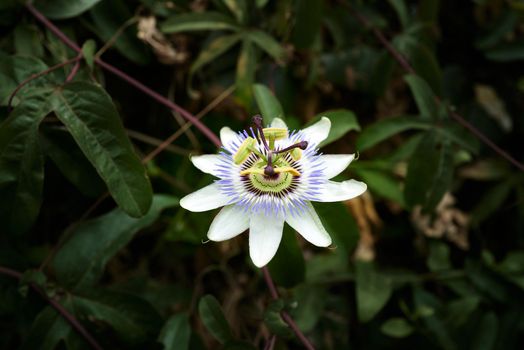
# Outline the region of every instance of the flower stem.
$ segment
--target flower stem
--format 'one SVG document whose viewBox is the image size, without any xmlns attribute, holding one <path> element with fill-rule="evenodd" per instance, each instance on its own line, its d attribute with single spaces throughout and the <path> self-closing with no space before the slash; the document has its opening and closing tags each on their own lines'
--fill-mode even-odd
<svg viewBox="0 0 524 350">
<path fill-rule="evenodd" d="M 168 99 L 117 68 L 103 61 L 100 57 L 96 57 L 95 62 L 104 69 L 117 76 L 128 83 L 165 106 L 179 113 L 187 120 L 192 123 L 212 142 L 219 148 L 221 145 L 221 141 L 206 125 L 201 122 L 194 116 L 183 108 Z M 69 38 L 57 27 L 42 14 L 33 6 L 29 2 L 25 6 L 32 15 L 38 20 L 68 46 L 77 52 L 81 54 L 81 48 Z"/>
<path fill-rule="evenodd" d="M 57 301 L 50 298 L 46 295 L 44 291 L 34 284 L 31 283 L 30 286 L 39 294 L 71 325 L 88 343 L 92 348 L 98 350 L 102 350 L 102 348 L 97 342 L 87 331 L 75 317 Z M 24 277 L 20 272 L 1 266 L 0 267 L 0 274 L 1 274 L 20 280 Z"/>
<path fill-rule="evenodd" d="M 365 27 L 371 30 L 373 34 L 384 47 L 406 72 L 412 74 L 417 74 L 417 73 L 406 57 L 393 46 L 379 29 L 374 26 L 366 17 L 357 11 L 349 4 L 340 0 L 339 3 L 347 8 L 354 17 Z M 508 153 L 497 145 L 477 128 L 458 113 L 448 108 L 449 115 L 457 122 L 490 148 L 496 153 L 522 171 L 524 171 L 524 164 L 518 161 Z M 441 104 L 441 100 L 437 98 L 437 103 Z"/>
<path fill-rule="evenodd" d="M 293 331 L 297 337 L 302 343 L 306 349 L 310 350 L 314 350 L 315 348 L 298 327 L 297 325 L 290 315 L 285 311 L 281 311 L 281 315 L 284 320 L 290 327 Z M 274 282 L 267 266 L 261 268 L 267 285 L 270 292 L 272 298 L 275 300 L 279 298 L 279 295 Z"/>
</svg>

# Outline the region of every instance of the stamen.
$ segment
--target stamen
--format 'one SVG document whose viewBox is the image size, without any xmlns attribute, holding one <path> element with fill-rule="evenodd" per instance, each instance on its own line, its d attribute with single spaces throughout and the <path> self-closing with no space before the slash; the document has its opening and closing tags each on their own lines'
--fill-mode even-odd
<svg viewBox="0 0 524 350">
<path fill-rule="evenodd" d="M 281 153 L 288 152 L 296 148 L 298 148 L 302 150 L 304 150 L 307 148 L 308 144 L 308 142 L 306 141 L 302 141 L 297 143 L 283 149 L 276 151 L 272 152 L 276 154 Z"/>
</svg>

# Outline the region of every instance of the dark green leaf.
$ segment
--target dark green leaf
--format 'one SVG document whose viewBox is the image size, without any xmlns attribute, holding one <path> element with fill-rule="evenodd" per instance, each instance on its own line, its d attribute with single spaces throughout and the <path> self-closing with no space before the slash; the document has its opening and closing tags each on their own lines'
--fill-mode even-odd
<svg viewBox="0 0 524 350">
<path fill-rule="evenodd" d="M 472 350 L 490 350 L 495 349 L 495 344 L 499 328 L 499 322 L 497 316 L 494 312 L 487 313 L 481 318 L 476 330 L 475 334 L 472 338 L 472 342 L 471 347 Z"/>
<path fill-rule="evenodd" d="M 282 319 L 281 312 L 284 307 L 284 303 L 282 299 L 278 299 L 271 302 L 264 314 L 264 322 L 271 332 L 272 333 L 280 337 L 289 338 L 294 334 L 286 322 Z"/>
<path fill-rule="evenodd" d="M 74 17 L 86 11 L 102 0 L 35 0 L 33 5 L 41 12 L 46 16 L 52 19 L 62 19 Z"/>
<path fill-rule="evenodd" d="M 139 346 L 149 340 L 149 338 L 156 335 L 161 325 L 161 318 L 153 307 L 146 301 L 138 297 L 128 294 L 99 289 L 84 289 L 73 296 L 73 306 L 75 311 L 79 316 L 96 324 L 102 322 L 110 325 L 115 331 L 120 339 L 125 343 L 129 345 Z"/>
<path fill-rule="evenodd" d="M 161 26 L 162 31 L 169 33 L 175 33 L 185 31 L 212 30 L 238 30 L 236 23 L 228 16 L 214 12 L 203 12 L 199 13 L 190 13 L 178 14 L 167 19 Z"/>
<path fill-rule="evenodd" d="M 108 261 L 132 239 L 135 233 L 156 221 L 163 209 L 176 205 L 178 201 L 172 197 L 156 195 L 150 210 L 146 215 L 138 219 L 130 217 L 120 209 L 116 209 L 109 213 L 81 224 L 72 232 L 72 238 L 63 245 L 56 255 L 53 264 L 57 280 L 63 285 L 78 290 L 82 290 L 95 284 L 101 276 Z"/>
<path fill-rule="evenodd" d="M 109 191 L 119 206 L 130 215 L 137 217 L 144 215 L 151 205 L 152 189 L 144 168 L 134 151 L 111 99 L 103 89 L 96 85 L 83 82 L 74 82 L 65 85 L 61 88 L 56 90 L 51 97 L 50 102 L 58 118 L 62 121 L 86 156 L 95 168 L 108 187 Z"/>
<path fill-rule="evenodd" d="M 364 151 L 400 132 L 412 129 L 426 130 L 431 128 L 431 124 L 428 123 L 409 116 L 403 116 L 401 117 L 390 118 L 381 120 L 367 127 L 359 136 L 356 143 L 358 151 Z"/>
<path fill-rule="evenodd" d="M 445 310 L 446 318 L 453 328 L 458 328 L 469 320 L 473 313 L 473 312 L 477 310 L 481 301 L 480 297 L 476 296 L 468 296 L 451 302 L 447 304 Z"/>
<path fill-rule="evenodd" d="M 268 267 L 276 284 L 283 287 L 290 288 L 304 281 L 305 275 L 305 264 L 301 249 L 298 244 L 296 236 L 293 230 L 286 225 L 281 242 L 278 249 L 277 253 L 268 265 Z"/>
<path fill-rule="evenodd" d="M 101 195 L 108 189 L 92 165 L 86 158 L 75 142 L 71 135 L 64 130 L 52 129 L 45 129 L 45 132 L 40 133 L 40 142 L 45 153 L 51 159 L 66 178 L 86 196 L 96 197 Z"/>
<path fill-rule="evenodd" d="M 296 21 L 293 30 L 292 41 L 299 49 L 311 48 L 315 40 L 320 33 L 322 21 L 323 7 L 323 1 L 319 0 L 299 0 L 295 2 Z"/>
<path fill-rule="evenodd" d="M 374 264 L 370 262 L 357 261 L 355 264 L 356 272 L 356 290 L 358 317 L 361 322 L 367 322 L 374 318 L 377 313 L 387 304 L 392 292 L 392 286 L 391 282 L 386 275 L 378 273 Z"/>
<path fill-rule="evenodd" d="M 413 154 L 408 165 L 408 171 L 405 183 L 405 188 L 404 193 L 406 204 L 411 207 L 417 204 L 424 204 L 427 199 L 427 194 L 431 187 L 439 164 L 439 153 L 436 149 L 436 138 L 433 132 L 427 132 L 425 138 L 422 139 L 417 149 Z"/>
<path fill-rule="evenodd" d="M 444 140 L 439 151 L 439 157 L 437 167 L 433 176 L 433 181 L 427 196 L 427 199 L 424 205 L 424 210 L 428 212 L 433 211 L 440 202 L 445 193 L 450 190 L 454 170 L 453 161 L 453 155 L 450 143 Z"/>
<path fill-rule="evenodd" d="M 96 43 L 94 40 L 90 39 L 84 43 L 82 47 L 82 51 L 83 57 L 87 64 L 89 66 L 91 70 L 94 68 L 94 57 L 96 49 Z"/>
<path fill-rule="evenodd" d="M 486 191 L 483 196 L 478 202 L 474 208 L 471 214 L 472 218 L 472 224 L 477 225 L 483 221 L 491 215 L 496 211 L 500 209 L 501 206 L 511 193 L 511 192 L 514 187 L 512 181 L 505 181 L 498 183 L 494 186 Z"/>
<path fill-rule="evenodd" d="M 42 196 L 44 173 L 44 158 L 38 139 L 38 128 L 44 117 L 50 112 L 51 108 L 47 100 L 53 90 L 47 89 L 34 90 L 34 95 L 28 97 L 14 109 L 8 118 L 0 124 L 0 220 L 4 232 L 9 232 L 13 234 L 19 234 L 29 229 L 39 213 Z"/>
<path fill-rule="evenodd" d="M 132 18 L 133 14 L 129 9 L 127 3 L 123 0 L 113 0 L 109 1 L 102 1 L 90 10 L 96 30 L 97 35 L 105 42 L 107 42 L 117 35 L 114 47 L 126 58 L 138 64 L 146 64 L 149 60 L 149 52 L 144 44 L 137 37 L 136 26 L 129 26 L 128 21 Z"/>
<path fill-rule="evenodd" d="M 270 124 L 273 119 L 279 117 L 277 118 L 285 119 L 284 113 L 281 106 L 279 102 L 268 87 L 262 84 L 254 84 L 253 88 L 255 99 L 265 123 Z"/>
<path fill-rule="evenodd" d="M 2 82 L 0 85 L 0 105 L 6 106 L 10 96 L 19 84 L 32 75 L 47 70 L 48 66 L 37 58 L 20 56 L 4 56 L 0 55 L 0 81 Z M 33 80 L 19 92 L 17 96 L 21 96 L 23 92 L 28 90 L 29 86 L 34 85 L 41 85 L 49 80 L 49 76 L 45 76 Z M 16 97 L 14 101 L 19 101 Z"/>
<path fill-rule="evenodd" d="M 442 242 L 438 241 L 434 241 L 429 243 L 429 255 L 427 260 L 427 264 L 430 270 L 432 271 L 447 270 L 451 268 L 450 255 L 450 251 L 448 245 Z"/>
<path fill-rule="evenodd" d="M 328 296 L 325 289 L 314 285 L 308 285 L 304 284 L 295 289 L 294 298 L 297 302 L 297 306 L 292 313 L 293 318 L 301 330 L 305 332 L 309 332 L 314 329 L 319 319 L 322 317 Z"/>
<path fill-rule="evenodd" d="M 222 0 L 224 3 L 235 17 L 239 23 L 245 24 L 247 20 L 248 12 L 248 4 L 247 0 Z"/>
<path fill-rule="evenodd" d="M 356 116 L 352 111 L 344 109 L 337 110 L 333 110 L 324 112 L 312 119 L 308 124 L 309 125 L 313 124 L 320 120 L 323 117 L 327 117 L 331 122 L 331 128 L 328 136 L 325 140 L 320 143 L 319 147 L 323 147 L 341 138 L 348 132 L 353 130 L 360 131 L 360 126 L 357 120 Z"/>
<path fill-rule="evenodd" d="M 435 96 L 430 87 L 423 79 L 416 75 L 412 74 L 405 76 L 405 80 L 408 84 L 414 97 L 416 103 L 422 118 L 427 119 L 435 119 L 437 115 L 438 110 L 438 106 L 435 99 Z"/>
<path fill-rule="evenodd" d="M 383 333 L 391 337 L 398 338 L 403 338 L 409 336 L 413 332 L 413 328 L 408 322 L 408 321 L 402 318 L 391 318 L 382 324 L 381 328 L 380 328 Z"/>
<path fill-rule="evenodd" d="M 255 49 L 252 43 L 248 40 L 244 39 L 242 44 L 242 48 L 237 62 L 236 73 L 236 94 L 240 101 L 245 106 L 250 106 L 252 101 L 252 85 L 255 79 L 256 62 Z"/>
<path fill-rule="evenodd" d="M 227 51 L 241 39 L 241 34 L 230 34 L 232 35 L 221 36 L 215 39 L 209 43 L 206 47 L 202 49 L 198 56 L 193 62 L 190 69 L 190 74 L 193 74 L 204 66 L 213 61 L 218 57 Z"/>
<path fill-rule="evenodd" d="M 272 37 L 266 33 L 262 31 L 258 30 L 254 30 L 246 33 L 246 38 L 247 38 L 258 46 L 262 50 L 272 57 L 278 62 L 282 61 L 285 56 L 285 51 L 283 47 Z"/>
<path fill-rule="evenodd" d="M 503 62 L 519 61 L 524 59 L 524 43 L 521 41 L 512 43 L 501 45 L 489 50 L 485 52 L 486 57 L 492 61 Z"/>
<path fill-rule="evenodd" d="M 198 307 L 201 319 L 207 329 L 219 342 L 223 344 L 233 339 L 232 333 L 228 323 L 225 318 L 219 303 L 213 295 L 206 295 L 200 299 Z"/>
<path fill-rule="evenodd" d="M 42 40 L 42 35 L 34 25 L 20 24 L 15 28 L 14 35 L 14 44 L 16 53 L 20 55 L 24 55 L 36 57 L 40 57 L 41 58 L 44 54 L 44 48 Z"/>
<path fill-rule="evenodd" d="M 369 188 L 372 192 L 377 194 L 382 197 L 394 201 L 404 207 L 404 199 L 402 191 L 400 185 L 399 181 L 390 174 L 386 172 L 380 170 L 356 168 L 354 170 L 362 180 L 367 184 Z"/>
<path fill-rule="evenodd" d="M 163 327 L 161 331 L 158 339 L 164 346 L 164 350 L 187 350 L 189 347 L 189 342 L 191 330 L 191 324 L 190 326 L 189 318 L 187 314 L 179 313 L 181 314 L 176 314 L 170 317 Z"/>
<path fill-rule="evenodd" d="M 388 0 L 388 1 L 393 8 L 394 8 L 396 12 L 402 27 L 406 28 L 408 26 L 409 20 L 409 16 L 407 7 L 404 0 Z"/>
</svg>

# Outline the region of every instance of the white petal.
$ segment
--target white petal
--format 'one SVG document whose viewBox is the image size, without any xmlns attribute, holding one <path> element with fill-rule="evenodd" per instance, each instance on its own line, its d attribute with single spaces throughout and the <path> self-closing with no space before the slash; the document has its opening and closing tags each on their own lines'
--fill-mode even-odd
<svg viewBox="0 0 524 350">
<path fill-rule="evenodd" d="M 309 242 L 320 247 L 326 247 L 330 245 L 332 241 L 329 235 L 322 224 L 315 210 L 311 204 L 308 204 L 308 207 L 304 211 L 294 215 L 288 214 L 286 218 L 286 222 Z"/>
<path fill-rule="evenodd" d="M 231 142 L 239 140 L 238 139 L 238 135 L 231 128 L 227 127 L 223 127 L 220 131 L 220 137 L 222 144 L 222 145 L 227 147 Z"/>
<path fill-rule="evenodd" d="M 252 213 L 250 219 L 249 246 L 250 256 L 254 264 L 258 267 L 264 267 L 273 258 L 276 253 L 281 240 L 283 231 L 284 219 L 273 215 L 269 217 L 265 215 L 261 210 L 257 213 Z"/>
<path fill-rule="evenodd" d="M 326 117 L 322 117 L 318 122 L 302 130 L 306 137 L 306 141 L 314 144 L 318 146 L 322 141 L 326 139 L 329 133 L 331 126 L 330 120 Z"/>
<path fill-rule="evenodd" d="M 283 128 L 288 129 L 288 128 L 285 122 L 280 118 L 274 118 L 271 123 L 270 126 L 270 127 L 277 128 Z"/>
<path fill-rule="evenodd" d="M 213 183 L 184 197 L 180 200 L 180 204 L 184 209 L 189 210 L 195 212 L 201 212 L 211 210 L 225 205 L 230 202 L 231 198 L 221 192 L 217 183 Z"/>
<path fill-rule="evenodd" d="M 249 214 L 244 211 L 241 207 L 234 205 L 228 205 L 223 208 L 214 219 L 209 229 L 207 236 L 211 241 L 223 241 L 234 237 L 248 229 L 249 225 Z"/>
<path fill-rule="evenodd" d="M 220 155 L 209 154 L 211 155 L 206 155 L 192 156 L 190 159 L 194 166 L 203 172 L 218 177 L 218 166 L 220 159 Z"/>
<path fill-rule="evenodd" d="M 330 202 L 343 201 L 351 199 L 361 194 L 366 191 L 367 187 L 365 183 L 354 180 L 347 180 L 349 181 L 339 182 L 327 181 L 322 187 L 318 196 L 318 202 Z"/>
<path fill-rule="evenodd" d="M 355 156 L 354 154 L 336 154 L 332 155 L 320 155 L 320 158 L 324 166 L 323 172 L 326 177 L 326 179 L 330 179 L 336 176 L 346 169 L 353 160 L 354 160 Z"/>
</svg>

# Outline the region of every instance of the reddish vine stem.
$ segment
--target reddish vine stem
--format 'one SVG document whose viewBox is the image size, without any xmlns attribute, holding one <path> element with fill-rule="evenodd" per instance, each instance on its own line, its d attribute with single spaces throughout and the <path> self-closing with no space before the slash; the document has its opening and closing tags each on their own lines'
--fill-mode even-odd
<svg viewBox="0 0 524 350">
<path fill-rule="evenodd" d="M 212 142 L 218 147 L 221 145 L 220 140 L 206 125 L 201 122 L 194 116 L 186 110 L 168 99 L 117 68 L 97 57 L 95 61 L 99 66 L 129 83 L 131 85 L 157 101 L 158 102 L 179 113 L 187 120 L 193 124 Z M 72 49 L 81 54 L 81 48 L 74 42 L 70 39 L 57 27 L 42 14 L 33 6 L 29 2 L 25 6 L 32 15 L 59 38 L 63 42 Z"/>
<path fill-rule="evenodd" d="M 25 85 L 34 80 L 38 78 L 48 74 L 60 68 L 72 63 L 80 60 L 79 56 L 76 57 L 57 64 L 43 71 L 34 74 L 30 76 L 21 82 L 14 90 L 9 97 L 7 106 L 9 113 L 12 109 L 12 103 L 14 98 L 17 94 Z"/>
<path fill-rule="evenodd" d="M 67 83 L 73 80 L 76 75 L 77 74 L 81 63 L 80 58 L 84 57 L 82 52 L 80 52 L 77 57 L 79 60 L 76 62 L 71 71 L 68 75 L 65 81 Z"/>
<path fill-rule="evenodd" d="M 290 315 L 285 311 L 281 311 L 281 315 L 284 320 L 290 327 L 293 331 L 297 337 L 302 343 L 306 349 L 311 350 L 315 350 L 314 346 L 310 342 L 307 338 L 298 327 L 297 325 Z M 270 292 L 271 296 L 276 301 L 279 297 L 277 289 L 268 269 L 267 266 L 261 268 L 267 285 Z"/>
<path fill-rule="evenodd" d="M 354 9 L 350 4 L 340 1 L 339 3 L 347 8 L 354 17 L 365 27 L 372 31 L 373 34 L 384 47 L 406 72 L 412 74 L 416 74 L 415 70 L 406 57 L 395 48 L 378 28 L 377 28 L 363 15 Z M 449 115 L 457 122 L 490 148 L 496 153 L 522 171 L 524 171 L 524 164 L 520 162 L 497 145 L 477 128 L 466 120 L 457 112 L 448 109 Z M 441 103 L 441 101 L 438 97 L 436 102 Z"/>
<path fill-rule="evenodd" d="M 93 349 L 98 350 L 102 350 L 102 348 L 92 336 L 88 332 L 74 316 L 57 301 L 47 296 L 44 291 L 34 284 L 31 283 L 30 286 L 39 294 L 68 322 L 88 343 Z M 20 280 L 24 277 L 20 272 L 1 266 L 0 267 L 0 274 L 1 274 Z"/>
</svg>

